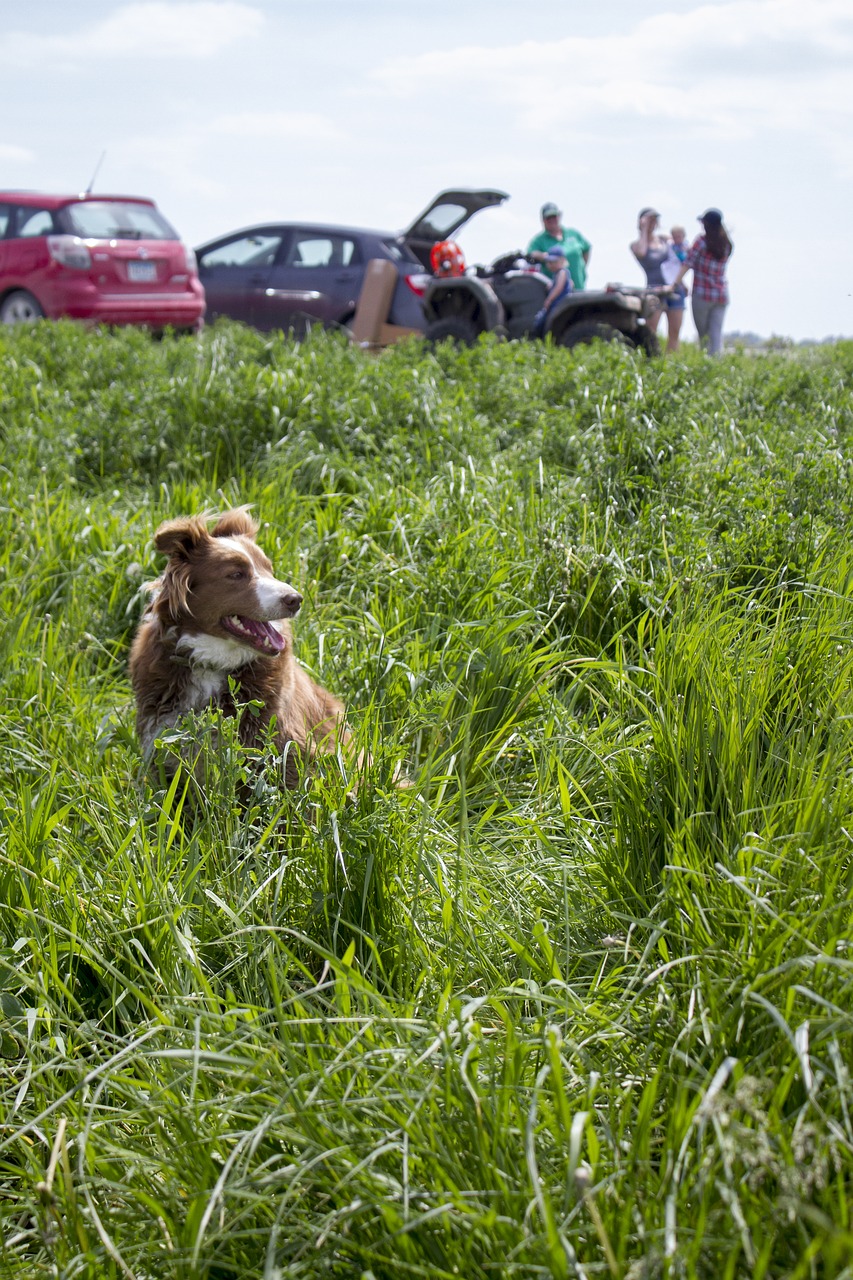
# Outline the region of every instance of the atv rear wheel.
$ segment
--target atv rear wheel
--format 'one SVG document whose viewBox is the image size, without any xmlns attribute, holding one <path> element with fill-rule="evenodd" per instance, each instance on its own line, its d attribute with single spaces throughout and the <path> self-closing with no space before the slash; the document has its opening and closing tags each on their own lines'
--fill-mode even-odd
<svg viewBox="0 0 853 1280">
<path fill-rule="evenodd" d="M 449 317 L 431 322 L 426 328 L 425 335 L 427 342 L 431 345 L 435 345 L 445 340 L 449 339 L 456 343 L 469 346 L 474 344 L 478 335 L 478 331 L 473 321 L 462 317 Z"/>
<path fill-rule="evenodd" d="M 632 345 L 631 341 L 622 331 L 606 323 L 590 321 L 586 321 L 567 326 L 556 339 L 558 345 L 569 348 L 599 340 L 606 342 L 616 341 L 621 345 Z"/>
</svg>

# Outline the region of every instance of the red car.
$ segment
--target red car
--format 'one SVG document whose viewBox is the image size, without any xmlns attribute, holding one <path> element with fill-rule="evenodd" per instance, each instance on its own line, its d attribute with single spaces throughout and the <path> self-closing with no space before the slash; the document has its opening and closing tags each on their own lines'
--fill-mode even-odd
<svg viewBox="0 0 853 1280">
<path fill-rule="evenodd" d="M 69 317 L 91 323 L 144 325 L 158 331 L 168 326 L 183 330 L 198 330 L 203 322 L 205 299 L 193 251 L 183 243 L 152 201 L 140 197 L 96 195 L 57 196 L 31 192 L 0 191 L 0 322 L 8 324 Z"/>
</svg>

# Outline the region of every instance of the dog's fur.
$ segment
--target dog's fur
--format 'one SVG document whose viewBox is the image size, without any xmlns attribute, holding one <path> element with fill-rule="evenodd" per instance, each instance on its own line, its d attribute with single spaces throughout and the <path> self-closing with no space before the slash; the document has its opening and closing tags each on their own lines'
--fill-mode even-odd
<svg viewBox="0 0 853 1280">
<path fill-rule="evenodd" d="M 275 746 L 288 754 L 284 778 L 291 787 L 298 781 L 298 759 L 319 750 L 334 750 L 336 742 L 344 737 L 342 704 L 309 676 L 293 656 L 289 621 L 299 610 L 303 599 L 292 586 L 275 578 L 270 562 L 254 541 L 258 526 L 243 507 L 218 515 L 175 519 L 159 526 L 154 545 L 169 558 L 163 575 L 154 583 L 152 598 L 132 645 L 129 670 L 137 704 L 137 730 L 146 756 L 150 758 L 157 736 L 177 725 L 185 714 L 213 705 L 234 716 L 236 703 L 260 702 L 261 712 L 241 716 L 238 736 L 246 745 L 256 745 L 266 736 L 272 721 Z M 229 676 L 236 686 L 233 695 L 229 688 Z"/>
</svg>

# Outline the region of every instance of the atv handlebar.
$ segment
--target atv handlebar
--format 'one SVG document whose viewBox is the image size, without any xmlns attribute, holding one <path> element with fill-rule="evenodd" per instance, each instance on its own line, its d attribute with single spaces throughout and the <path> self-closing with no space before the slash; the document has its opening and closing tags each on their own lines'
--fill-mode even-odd
<svg viewBox="0 0 853 1280">
<path fill-rule="evenodd" d="M 520 250 L 504 254 L 494 260 L 489 269 L 493 273 L 501 274 L 513 269 L 519 261 L 527 262 L 533 264 L 534 260 L 531 256 Z"/>
</svg>

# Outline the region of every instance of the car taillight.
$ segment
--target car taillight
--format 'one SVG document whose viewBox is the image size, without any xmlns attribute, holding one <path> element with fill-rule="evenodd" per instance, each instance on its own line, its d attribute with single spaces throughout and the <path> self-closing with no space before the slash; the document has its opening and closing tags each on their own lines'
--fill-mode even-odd
<svg viewBox="0 0 853 1280">
<path fill-rule="evenodd" d="M 197 274 L 197 260 L 196 255 L 193 249 L 185 244 L 181 244 L 184 253 L 186 266 L 187 271 L 191 274 Z"/>
<path fill-rule="evenodd" d="M 92 265 L 90 251 L 80 237 L 72 235 L 56 235 L 47 237 L 47 246 L 51 257 L 65 267 L 84 270 L 90 269 Z"/>
<path fill-rule="evenodd" d="M 404 277 L 406 283 L 413 293 L 420 297 L 424 295 L 428 284 L 432 277 L 426 273 L 414 273 Z"/>
</svg>

